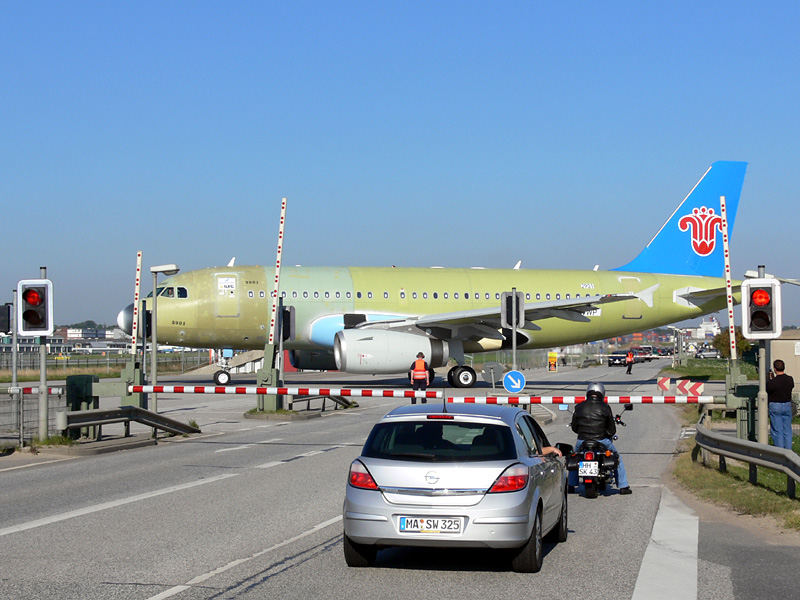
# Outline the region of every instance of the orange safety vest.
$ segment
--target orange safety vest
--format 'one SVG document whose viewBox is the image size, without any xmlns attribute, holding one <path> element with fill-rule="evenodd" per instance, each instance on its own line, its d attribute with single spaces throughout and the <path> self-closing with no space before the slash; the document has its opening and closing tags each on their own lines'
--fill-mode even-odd
<svg viewBox="0 0 800 600">
<path fill-rule="evenodd" d="M 425 361 L 421 359 L 417 359 L 414 363 L 413 372 L 413 379 L 427 379 L 428 373 L 425 363 Z"/>
<path fill-rule="evenodd" d="M 626 357 L 626 362 L 630 363 L 634 362 L 634 356 L 632 352 L 629 352 Z"/>
</svg>

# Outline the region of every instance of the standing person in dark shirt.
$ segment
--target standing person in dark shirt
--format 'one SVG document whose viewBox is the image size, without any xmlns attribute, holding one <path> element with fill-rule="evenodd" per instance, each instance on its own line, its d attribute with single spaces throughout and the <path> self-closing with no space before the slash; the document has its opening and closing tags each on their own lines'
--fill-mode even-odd
<svg viewBox="0 0 800 600">
<path fill-rule="evenodd" d="M 793 377 L 785 374 L 785 362 L 779 359 L 773 362 L 774 372 L 770 371 L 768 380 L 766 384 L 766 389 L 768 396 L 768 406 L 770 422 L 770 432 L 775 446 L 792 450 L 792 430 L 791 426 L 792 414 L 792 407 L 791 396 L 794 385 Z"/>
</svg>

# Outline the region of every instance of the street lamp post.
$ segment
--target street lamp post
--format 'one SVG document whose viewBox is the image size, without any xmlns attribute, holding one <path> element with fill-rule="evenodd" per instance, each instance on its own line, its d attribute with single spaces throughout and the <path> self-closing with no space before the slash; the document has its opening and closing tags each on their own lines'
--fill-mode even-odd
<svg viewBox="0 0 800 600">
<path fill-rule="evenodd" d="M 158 274 L 162 273 L 168 276 L 174 275 L 179 272 L 179 267 L 175 264 L 166 264 L 151 267 L 150 270 L 153 276 L 153 299 L 151 325 L 151 385 L 157 385 L 157 295 L 158 297 L 157 280 Z M 153 412 L 158 412 L 157 401 L 157 395 L 155 392 L 151 394 Z"/>
</svg>

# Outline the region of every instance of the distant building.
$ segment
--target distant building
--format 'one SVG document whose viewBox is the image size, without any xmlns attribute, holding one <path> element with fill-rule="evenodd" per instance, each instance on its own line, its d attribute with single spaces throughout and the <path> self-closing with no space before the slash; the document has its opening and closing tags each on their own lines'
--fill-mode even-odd
<svg viewBox="0 0 800 600">
<path fill-rule="evenodd" d="M 73 328 L 69 328 L 66 335 L 67 339 L 106 339 L 106 330 L 104 329 L 87 328 L 81 329 Z"/>
<path fill-rule="evenodd" d="M 697 328 L 690 328 L 685 330 L 693 340 L 707 340 L 712 339 L 721 332 L 721 328 L 716 318 L 712 316 L 707 320 L 703 320 Z"/>
</svg>

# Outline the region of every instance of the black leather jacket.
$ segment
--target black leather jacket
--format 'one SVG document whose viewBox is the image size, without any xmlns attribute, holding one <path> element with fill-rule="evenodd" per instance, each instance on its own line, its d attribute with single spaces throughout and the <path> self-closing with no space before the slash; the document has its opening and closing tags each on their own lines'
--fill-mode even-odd
<svg viewBox="0 0 800 600">
<path fill-rule="evenodd" d="M 613 414 L 610 407 L 602 400 L 594 398 L 590 398 L 575 407 L 571 425 L 572 430 L 577 434 L 578 439 L 582 440 L 611 438 L 617 432 Z"/>
</svg>

